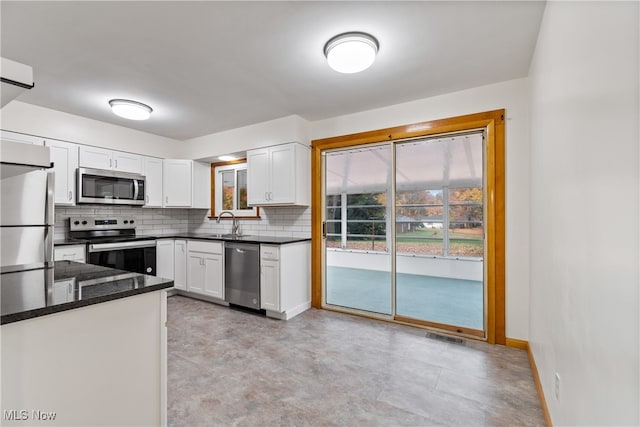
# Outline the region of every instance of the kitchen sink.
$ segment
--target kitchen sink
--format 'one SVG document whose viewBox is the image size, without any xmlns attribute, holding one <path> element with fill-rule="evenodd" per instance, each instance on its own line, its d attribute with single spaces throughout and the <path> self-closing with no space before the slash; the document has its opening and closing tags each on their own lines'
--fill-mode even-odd
<svg viewBox="0 0 640 427">
<path fill-rule="evenodd" d="M 207 235 L 206 237 L 212 238 L 223 239 L 239 239 L 243 237 L 242 235 L 233 234 L 229 233 L 230 234 L 215 234 Z"/>
</svg>

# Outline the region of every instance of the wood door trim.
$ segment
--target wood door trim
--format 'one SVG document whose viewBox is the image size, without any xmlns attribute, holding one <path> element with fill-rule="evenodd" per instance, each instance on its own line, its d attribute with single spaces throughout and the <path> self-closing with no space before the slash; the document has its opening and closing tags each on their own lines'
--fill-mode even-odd
<svg viewBox="0 0 640 427">
<path fill-rule="evenodd" d="M 312 307 L 322 308 L 322 267 L 323 263 L 322 242 L 322 152 L 329 149 L 344 148 L 371 143 L 387 142 L 476 129 L 484 129 L 486 137 L 486 216 L 486 228 L 485 281 L 487 285 L 487 312 L 486 338 L 489 343 L 506 344 L 505 257 L 505 174 L 504 135 L 505 109 L 490 111 L 358 133 L 314 140 L 311 144 L 312 163 L 311 167 L 312 179 Z"/>
</svg>

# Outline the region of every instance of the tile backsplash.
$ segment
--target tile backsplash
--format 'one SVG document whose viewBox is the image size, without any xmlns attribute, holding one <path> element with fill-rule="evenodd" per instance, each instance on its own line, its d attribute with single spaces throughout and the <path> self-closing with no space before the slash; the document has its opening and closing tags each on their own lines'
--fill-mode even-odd
<svg viewBox="0 0 640 427">
<path fill-rule="evenodd" d="M 69 228 L 69 216 L 93 216 L 100 217 L 119 216 L 133 218 L 137 223 L 136 232 L 140 235 L 178 233 L 190 232 L 207 234 L 220 233 L 228 233 L 231 229 L 230 217 L 224 217 L 220 224 L 208 218 L 209 210 L 199 209 L 174 209 L 156 208 L 118 207 L 86 205 L 77 207 L 64 207 L 56 206 L 55 211 L 56 219 L 54 233 L 56 239 L 61 239 L 68 236 Z M 247 235 L 260 235 L 294 237 L 311 237 L 311 209 L 307 207 L 269 207 L 260 209 L 260 219 L 239 219 L 241 233 Z"/>
<path fill-rule="evenodd" d="M 261 235 L 291 237 L 311 237 L 311 209 L 308 207 L 268 207 L 260 209 L 260 219 L 239 219 L 240 229 L 241 233 L 247 235 Z M 189 210 L 189 231 L 196 233 L 229 233 L 231 230 L 231 218 L 226 216 L 223 219 L 218 225 L 215 220 L 208 220 L 209 211 L 197 210 Z"/>
</svg>

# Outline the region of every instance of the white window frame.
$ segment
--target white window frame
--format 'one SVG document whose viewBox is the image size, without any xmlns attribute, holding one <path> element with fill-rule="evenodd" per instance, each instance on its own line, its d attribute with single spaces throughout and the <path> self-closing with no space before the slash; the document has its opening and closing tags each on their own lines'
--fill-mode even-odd
<svg viewBox="0 0 640 427">
<path fill-rule="evenodd" d="M 222 209 L 223 201 L 223 185 L 222 172 L 233 170 L 234 172 L 234 184 L 233 203 L 235 209 L 237 207 L 237 175 L 238 171 L 245 170 L 247 169 L 247 162 L 239 163 L 217 166 L 214 168 L 215 198 L 214 204 L 215 210 L 213 214 L 217 217 L 224 209 Z M 236 209 L 229 210 L 237 217 L 248 217 L 259 218 L 259 207 L 253 207 L 248 209 Z"/>
</svg>

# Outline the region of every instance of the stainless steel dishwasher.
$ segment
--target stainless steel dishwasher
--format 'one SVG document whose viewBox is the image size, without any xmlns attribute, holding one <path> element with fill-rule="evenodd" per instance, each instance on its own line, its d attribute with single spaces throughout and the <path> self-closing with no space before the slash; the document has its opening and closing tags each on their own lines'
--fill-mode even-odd
<svg viewBox="0 0 640 427">
<path fill-rule="evenodd" d="M 257 310 L 260 310 L 260 253 L 259 244 L 232 242 L 225 242 L 225 298 L 229 303 Z"/>
</svg>

